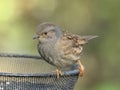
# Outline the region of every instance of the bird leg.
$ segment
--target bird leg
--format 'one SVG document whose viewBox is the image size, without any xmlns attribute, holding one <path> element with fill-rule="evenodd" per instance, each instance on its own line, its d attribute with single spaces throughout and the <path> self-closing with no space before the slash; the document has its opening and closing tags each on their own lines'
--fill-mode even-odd
<svg viewBox="0 0 120 90">
<path fill-rule="evenodd" d="M 56 72 L 57 77 L 58 79 L 61 74 L 62 76 L 62 73 L 57 67 Z"/>
<path fill-rule="evenodd" d="M 78 60 L 77 61 L 79 65 L 79 75 L 82 77 L 84 73 L 84 67 L 81 62 L 82 61 Z"/>
</svg>

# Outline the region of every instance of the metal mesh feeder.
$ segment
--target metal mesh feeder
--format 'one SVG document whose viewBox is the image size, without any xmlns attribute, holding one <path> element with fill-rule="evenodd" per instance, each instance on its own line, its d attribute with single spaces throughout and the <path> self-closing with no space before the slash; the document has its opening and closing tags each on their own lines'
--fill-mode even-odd
<svg viewBox="0 0 120 90">
<path fill-rule="evenodd" d="M 47 63 L 42 60 L 40 60 L 41 58 L 39 56 L 23 55 L 4 54 L 0 54 L 0 86 L 0 90 L 73 90 L 74 87 L 76 82 L 77 82 L 79 74 L 79 72 L 78 70 L 74 70 L 63 72 L 63 75 L 58 78 L 56 77 L 55 73 L 51 72 L 49 73 L 47 72 L 55 70 L 51 65 L 47 65 L 47 68 L 45 68 Z M 46 69 L 47 71 L 44 70 Z M 49 67 L 49 71 L 48 69 Z"/>
</svg>

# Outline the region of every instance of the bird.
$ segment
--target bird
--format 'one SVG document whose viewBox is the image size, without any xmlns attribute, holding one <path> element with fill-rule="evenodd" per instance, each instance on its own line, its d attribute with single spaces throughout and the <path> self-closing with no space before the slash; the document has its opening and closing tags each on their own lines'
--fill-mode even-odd
<svg viewBox="0 0 120 90">
<path fill-rule="evenodd" d="M 82 36 L 75 34 L 69 33 L 71 32 L 64 31 L 58 26 L 52 23 L 46 22 L 42 22 L 44 23 L 39 24 L 37 28 L 34 37 L 33 35 L 33 39 L 38 39 L 38 41 L 37 48 L 40 55 L 45 61 L 52 65 L 56 67 L 56 75 L 58 79 L 60 75 L 62 75 L 61 69 L 63 68 L 70 67 L 76 64 L 76 62 L 79 66 L 78 67 L 79 71 L 79 75 L 82 77 L 84 74 L 84 67 L 80 60 L 81 54 L 82 53 L 84 44 L 88 43 L 88 41 L 92 39 L 97 37 L 97 35 L 92 35 Z"/>
</svg>

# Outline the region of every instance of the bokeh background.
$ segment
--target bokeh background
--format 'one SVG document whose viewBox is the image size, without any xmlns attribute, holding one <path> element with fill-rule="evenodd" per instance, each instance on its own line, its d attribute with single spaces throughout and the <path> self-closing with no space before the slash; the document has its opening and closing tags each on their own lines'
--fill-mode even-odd
<svg viewBox="0 0 120 90">
<path fill-rule="evenodd" d="M 79 79 L 75 87 L 75 90 L 120 90 L 120 54 L 120 29 L 120 0 L 0 0 L 0 52 L 14 53 L 25 54 L 31 54 L 38 55 L 38 53 L 36 47 L 37 41 L 33 41 L 32 38 L 35 32 L 36 27 L 39 23 L 44 22 L 51 22 L 59 26 L 65 30 L 82 35 L 100 35 L 98 36 L 100 37 L 90 41 L 89 44 L 85 45 L 85 48 L 81 60 L 85 67 L 85 75 L 83 78 L 79 78 Z"/>
</svg>

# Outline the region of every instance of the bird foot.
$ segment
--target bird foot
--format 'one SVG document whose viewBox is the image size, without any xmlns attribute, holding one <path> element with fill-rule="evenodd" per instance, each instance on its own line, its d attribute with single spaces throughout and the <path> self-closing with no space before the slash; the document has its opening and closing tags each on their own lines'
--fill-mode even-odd
<svg viewBox="0 0 120 90">
<path fill-rule="evenodd" d="M 62 76 L 62 72 L 58 69 L 56 69 L 56 74 L 58 79 L 61 74 Z"/>
<path fill-rule="evenodd" d="M 78 60 L 79 68 L 79 74 L 82 78 L 84 74 L 84 67 L 80 61 L 81 60 Z"/>
</svg>

